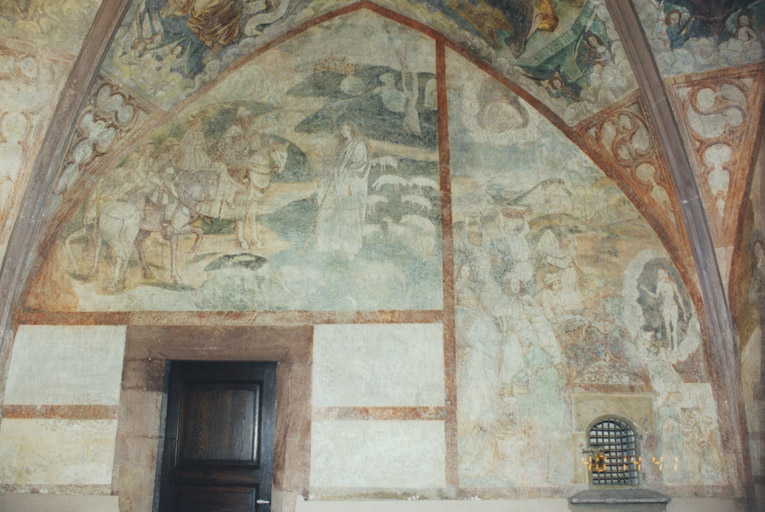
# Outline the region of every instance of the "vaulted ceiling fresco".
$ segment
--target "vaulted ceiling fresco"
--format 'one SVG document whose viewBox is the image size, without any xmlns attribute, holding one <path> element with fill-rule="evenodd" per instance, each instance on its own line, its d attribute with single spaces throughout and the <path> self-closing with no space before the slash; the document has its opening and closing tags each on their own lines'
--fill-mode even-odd
<svg viewBox="0 0 765 512">
<path fill-rule="evenodd" d="M 106 166 L 103 160 L 130 135 L 143 131 L 149 121 L 167 111 L 173 112 L 197 90 L 213 82 L 231 66 L 239 66 L 251 55 L 337 13 L 363 6 L 388 9 L 390 14 L 400 13 L 425 30 L 431 29 L 447 36 L 447 43 L 467 49 L 509 80 L 509 85 L 543 109 L 556 123 L 575 124 L 626 98 L 637 86 L 605 4 L 598 0 L 550 0 L 513 2 L 445 0 L 434 2 L 387 0 L 373 3 L 330 0 L 228 1 L 193 2 L 174 0 L 143 0 L 132 3 L 104 61 L 98 83 L 92 88 L 90 104 L 83 113 L 49 205 L 47 218 L 60 217 L 78 189 L 93 187 L 91 176 Z M 98 4 L 64 2 L 46 9 L 46 3 L 17 0 L 5 7 L 2 20 L 20 36 L 30 41 L 75 52 L 85 21 Z M 51 24 L 68 27 L 65 41 L 58 41 L 64 36 L 44 28 Z"/>
<path fill-rule="evenodd" d="M 461 0 L 443 0 L 435 2 L 417 2 L 402 0 L 385 0 L 375 3 L 407 16 L 450 37 L 457 43 L 471 49 L 504 74 L 521 84 L 570 124 L 599 111 L 636 87 L 618 37 L 604 5 L 599 1 L 567 0 L 466 2 Z M 349 2 L 333 0 L 283 0 L 276 2 L 246 1 L 241 4 L 209 1 L 204 9 L 192 8 L 189 2 L 160 0 L 134 3 L 118 34 L 104 68 L 106 72 L 166 110 L 217 75 L 231 63 L 320 15 L 348 6 Z M 208 19 L 225 20 L 214 28 L 204 26 Z"/>
<path fill-rule="evenodd" d="M 660 70 L 665 76 L 669 76 L 756 63 L 763 59 L 763 43 L 760 36 L 765 22 L 765 3 L 760 0 L 736 0 L 725 2 L 710 2 L 702 0 L 644 0 L 634 2 Z"/>
<path fill-rule="evenodd" d="M 0 3 L 0 34 L 7 38 L 20 40 L 64 54 L 77 54 L 88 31 L 101 1 L 97 0 L 8 0 Z"/>
</svg>

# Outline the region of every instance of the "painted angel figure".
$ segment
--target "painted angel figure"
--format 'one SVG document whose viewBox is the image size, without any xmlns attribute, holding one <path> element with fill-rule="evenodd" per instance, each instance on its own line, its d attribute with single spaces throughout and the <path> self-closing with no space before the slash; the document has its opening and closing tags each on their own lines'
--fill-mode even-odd
<svg viewBox="0 0 765 512">
<path fill-rule="evenodd" d="M 752 10 L 745 9 L 737 13 L 732 15 L 726 23 L 727 32 L 730 37 L 720 44 L 720 52 L 729 64 L 734 64 L 748 62 L 755 62 L 761 59 L 763 54 L 763 40 L 758 35 Z"/>
<path fill-rule="evenodd" d="M 665 20 L 667 37 L 670 43 L 670 48 L 673 49 L 681 48 L 691 36 L 689 32 L 690 26 L 690 20 L 689 20 L 682 24 L 683 15 L 679 10 L 674 9 L 667 13 Z"/>
</svg>

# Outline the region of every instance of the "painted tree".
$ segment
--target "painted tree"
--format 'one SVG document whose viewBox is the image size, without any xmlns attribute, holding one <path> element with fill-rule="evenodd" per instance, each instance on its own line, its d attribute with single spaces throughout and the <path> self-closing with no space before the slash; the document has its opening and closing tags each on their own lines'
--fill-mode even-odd
<svg viewBox="0 0 765 512">
<path fill-rule="evenodd" d="M 403 127 L 406 132 L 417 136 L 421 136 L 421 130 L 417 103 L 419 96 L 419 85 L 417 72 L 411 69 L 409 58 L 409 52 L 416 49 L 410 47 L 407 43 L 408 39 L 402 32 L 402 28 L 397 26 L 394 28 L 384 25 L 388 37 L 391 42 L 391 46 L 399 62 L 401 70 L 401 86 L 406 99 Z"/>
</svg>

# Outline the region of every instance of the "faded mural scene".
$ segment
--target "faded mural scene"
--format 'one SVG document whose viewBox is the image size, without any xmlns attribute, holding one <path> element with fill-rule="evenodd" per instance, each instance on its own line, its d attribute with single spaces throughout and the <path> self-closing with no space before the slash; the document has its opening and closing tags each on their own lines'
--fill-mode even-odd
<svg viewBox="0 0 765 512">
<path fill-rule="evenodd" d="M 747 424 L 750 434 L 753 472 L 761 475 L 765 470 L 765 444 L 762 433 L 765 432 L 765 308 L 761 305 L 765 304 L 765 217 L 761 208 L 757 209 L 754 205 L 762 204 L 762 173 L 755 172 L 752 182 L 750 195 L 744 202 L 744 220 L 741 239 L 740 256 L 734 277 L 736 283 L 732 288 L 736 322 L 739 334 L 744 396 L 747 414 Z M 761 166 L 762 156 L 757 164 Z"/>
<path fill-rule="evenodd" d="M 760 61 L 765 55 L 763 51 L 763 25 L 765 21 L 765 3 L 761 0 L 737 0 L 721 3 L 707 2 L 703 0 L 643 0 L 634 2 L 660 70 L 666 75 L 673 75 L 754 63 Z"/>
<path fill-rule="evenodd" d="M 0 260 L 2 260 L 36 153 L 51 117 L 61 88 L 71 67 L 75 54 L 79 51 L 99 4 L 97 0 L 5 0 L 0 3 Z"/>
<path fill-rule="evenodd" d="M 141 143 L 98 183 L 60 239 L 68 274 L 61 277 L 61 286 L 70 287 L 77 297 L 79 310 L 330 310 L 441 309 L 442 303 L 440 206 L 436 127 L 435 49 L 432 40 L 366 11 L 340 17 L 311 29 L 246 64 Z M 143 19 L 148 28 L 154 18 L 148 13 Z M 389 52 L 373 51 L 384 46 Z"/>
<path fill-rule="evenodd" d="M 117 35 L 105 64 L 109 70 L 136 90 L 152 98 L 163 108 L 169 108 L 215 76 L 234 60 L 249 53 L 278 31 L 273 24 L 281 21 L 282 30 L 288 11 L 293 11 L 298 7 L 290 4 L 307 3 L 294 0 L 267 2 L 252 0 L 233 2 L 226 0 L 141 0 L 133 3 Z M 164 86 L 164 90 L 155 89 L 158 81 Z"/>
<path fill-rule="evenodd" d="M 417 0 L 381 0 L 375 3 L 398 12 L 406 13 L 414 19 L 447 34 L 457 34 L 459 42 L 473 49 L 504 73 L 515 78 L 572 124 L 596 112 L 624 96 L 636 87 L 624 50 L 602 0 L 485 0 L 479 1 L 445 0 L 424 2 Z M 169 108 L 212 79 L 233 62 L 314 17 L 350 5 L 347 0 L 244 0 L 237 2 L 218 0 L 144 0 L 134 3 L 121 27 L 105 64 L 107 71 L 138 92 L 150 97 L 162 108 Z M 158 81 L 164 85 L 161 91 L 154 88 Z"/>
<path fill-rule="evenodd" d="M 521 85 L 572 125 L 620 99 L 637 87 L 623 47 L 603 0 L 486 0 L 476 1 L 446 0 L 423 2 L 415 0 L 380 0 L 380 4 L 409 15 L 445 34 L 452 34 L 458 43 L 470 48 L 502 73 Z"/>
<path fill-rule="evenodd" d="M 17 39 L 52 49 L 57 52 L 78 53 L 101 1 L 97 0 L 3 0 L 0 4 L 0 34 L 6 37 Z"/>
<path fill-rule="evenodd" d="M 704 367 L 699 324 L 689 295 L 667 253 L 648 224 L 623 194 L 581 151 L 524 102 L 456 54 L 447 53 L 454 223 L 456 318 L 458 361 L 458 420 L 460 484 L 468 488 L 573 484 L 582 441 L 573 435 L 572 396 L 577 393 L 600 394 L 607 402 L 610 394 L 637 394 L 651 396 L 653 432 L 644 432 L 644 457 L 673 461 L 665 467 L 645 463 L 641 479 L 673 485 L 725 485 L 727 477 L 717 469 L 723 466 L 715 405 Z M 525 471 L 513 470 L 522 459 Z"/>
<path fill-rule="evenodd" d="M 349 509 L 371 507 L 457 508 L 569 508 L 568 496 L 590 487 L 596 449 L 586 432 L 607 415 L 635 424 L 637 461 L 628 461 L 640 487 L 672 495 L 671 508 L 739 508 L 747 475 L 730 397 L 743 399 L 753 481 L 765 475 L 765 193 L 761 146 L 765 0 L 634 0 L 622 3 L 598 0 L 30 0 L 0 0 L 0 258 L 13 294 L 0 344 L 0 509 L 38 510 L 34 502 L 90 511 L 95 500 L 126 511 L 152 509 L 164 430 L 162 364 L 176 358 L 278 359 L 281 366 L 274 458 L 274 510 Z M 673 180 L 669 157 L 686 157 L 695 177 L 733 320 L 739 359 L 713 342 L 718 325 L 703 321 L 704 294 L 713 278 L 693 266 L 691 250 L 700 240 Z M 661 150 L 672 134 L 651 118 L 645 86 L 658 86 L 626 59 L 642 42 L 621 40 L 611 13 L 647 37 L 686 148 L 676 154 Z M 95 18 L 100 6 L 126 10 L 115 33 Z M 105 50 L 91 77 L 76 59 Z M 724 386 L 740 369 L 740 390 Z M 640 20 L 623 18 L 630 3 Z"/>
</svg>

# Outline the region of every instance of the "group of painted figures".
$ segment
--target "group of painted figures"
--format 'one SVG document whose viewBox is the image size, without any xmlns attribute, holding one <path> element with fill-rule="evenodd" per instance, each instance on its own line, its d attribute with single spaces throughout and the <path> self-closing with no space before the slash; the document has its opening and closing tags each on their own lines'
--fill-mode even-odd
<svg viewBox="0 0 765 512">
<path fill-rule="evenodd" d="M 66 238 L 65 248 L 73 270 L 79 269 L 72 243 L 86 239 L 92 248 L 92 264 L 88 275 L 93 278 L 97 272 L 102 241 L 111 248 L 116 260 L 110 288 L 117 292 L 124 288 L 128 263 L 135 248 L 146 280 L 154 278 L 143 251 L 143 242 L 153 233 L 157 233 L 170 243 L 170 277 L 175 284 L 182 282 L 178 267 L 178 244 L 182 236 L 194 236 L 194 242 L 188 252 L 189 259 L 197 253 L 204 235 L 196 220 L 202 218 L 234 221 L 236 242 L 240 250 L 261 249 L 265 246 L 259 231 L 258 210 L 274 176 L 282 173 L 287 163 L 289 143 L 275 136 L 260 133 L 249 110 L 240 106 L 234 120 L 215 143 L 211 143 L 205 134 L 203 117 L 199 114 L 191 117 L 181 138 L 167 137 L 160 143 L 150 141 L 141 146 L 133 159 L 102 180 L 86 202 L 82 227 Z M 340 122 L 336 155 L 319 181 L 317 197 L 318 209 L 306 243 L 315 235 L 315 249 L 324 252 L 339 252 L 353 258 L 363 246 L 369 174 L 373 162 L 368 144 L 353 121 Z"/>
<path fill-rule="evenodd" d="M 204 231 L 193 223 L 203 216 L 214 219 L 235 220 L 237 242 L 242 249 L 248 250 L 251 244 L 262 247 L 257 227 L 258 202 L 264 195 L 273 175 L 283 170 L 287 160 L 287 144 L 271 136 L 262 136 L 254 126 L 251 113 L 240 107 L 235 120 L 216 144 L 209 144 L 203 129 L 203 119 L 198 115 L 189 119 L 188 128 L 180 139 L 169 137 L 158 146 L 153 140 L 142 146 L 134 163 L 120 168 L 118 172 L 101 182 L 86 203 L 82 228 L 68 237 L 64 246 L 74 269 L 78 268 L 70 245 L 76 240 L 86 238 L 92 242 L 93 257 L 90 275 L 96 274 L 102 241 L 111 247 L 117 260 L 110 286 L 118 290 L 123 288 L 128 261 L 136 248 L 145 278 L 153 277 L 143 252 L 142 242 L 153 233 L 160 233 L 171 245 L 170 271 L 173 282 L 181 283 L 177 264 L 178 242 L 181 235 L 194 235 L 195 241 L 189 252 L 193 257 L 201 243 Z"/>
<path fill-rule="evenodd" d="M 661 324 L 654 335 L 647 335 L 641 340 L 634 339 L 614 318 L 614 305 L 605 306 L 606 298 L 585 293 L 591 277 L 579 266 L 576 235 L 549 226 L 530 230 L 530 208 L 522 206 L 498 207 L 491 214 L 470 216 L 457 228 L 455 289 L 457 305 L 459 415 L 461 460 L 465 462 L 467 479 L 490 467 L 492 474 L 504 474 L 518 457 L 532 457 L 539 461 L 516 485 L 538 481 L 568 481 L 567 468 L 556 465 L 561 453 L 568 449 L 566 436 L 570 427 L 568 389 L 602 389 L 613 386 L 649 386 L 663 401 L 668 382 L 681 381 L 667 361 L 688 350 L 682 325 L 691 316 L 674 276 L 662 265 L 649 272 L 645 266 L 634 284 L 636 293 L 649 298 Z M 686 418 L 659 418 L 663 427 L 659 450 L 685 458 L 685 466 L 700 472 L 714 466 L 718 442 L 703 430 L 711 420 L 701 403 L 688 398 Z M 607 346 L 600 352 L 597 343 L 617 344 L 617 353 Z M 601 380 L 589 378 L 593 372 L 608 372 Z M 686 470 L 676 472 L 666 478 L 681 478 Z M 616 366 L 608 366 L 607 358 L 615 358 Z M 708 447 L 707 452 L 697 452 L 697 447 Z"/>
</svg>

